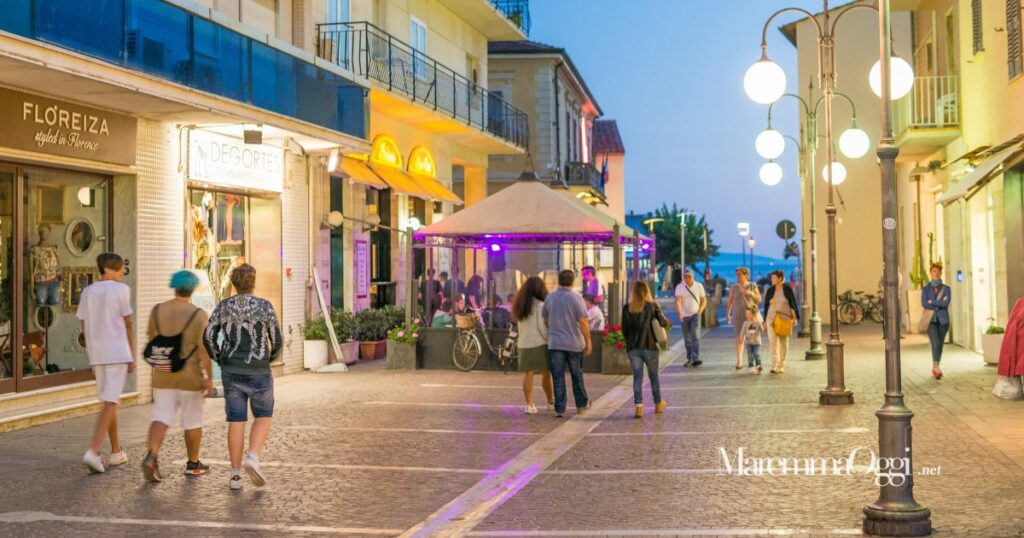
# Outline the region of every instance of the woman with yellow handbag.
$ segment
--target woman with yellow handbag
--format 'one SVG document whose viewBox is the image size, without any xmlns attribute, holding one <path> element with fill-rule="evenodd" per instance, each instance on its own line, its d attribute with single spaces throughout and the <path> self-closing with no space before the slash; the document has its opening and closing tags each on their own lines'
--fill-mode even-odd
<svg viewBox="0 0 1024 538">
<path fill-rule="evenodd" d="M 772 359 L 772 367 L 770 371 L 773 374 L 780 374 L 784 372 L 789 345 L 789 339 L 798 320 L 799 313 L 795 293 L 785 282 L 785 276 L 783 270 L 777 270 L 770 273 L 771 285 L 765 296 L 764 305 L 765 328 L 768 335 L 769 346 Z"/>
</svg>

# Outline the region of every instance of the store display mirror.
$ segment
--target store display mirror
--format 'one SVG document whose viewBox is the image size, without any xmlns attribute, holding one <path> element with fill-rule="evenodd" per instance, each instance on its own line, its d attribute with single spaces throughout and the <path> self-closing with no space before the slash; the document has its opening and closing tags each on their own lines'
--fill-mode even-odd
<svg viewBox="0 0 1024 538">
<path fill-rule="evenodd" d="M 65 186 L 49 186 L 41 185 L 37 187 L 38 196 L 37 203 L 37 220 L 40 223 L 53 224 L 63 224 L 65 221 L 64 202 Z"/>
<path fill-rule="evenodd" d="M 35 318 L 36 323 L 40 328 L 45 329 L 49 328 L 53 324 L 55 317 L 53 309 L 49 306 L 40 306 L 36 309 Z"/>
<path fill-rule="evenodd" d="M 89 285 L 98 279 L 98 274 L 95 266 L 80 266 L 76 267 L 64 267 L 64 285 L 63 290 L 65 295 L 63 303 L 65 312 L 76 312 L 80 301 L 82 291 Z"/>
<path fill-rule="evenodd" d="M 77 256 L 83 256 L 92 248 L 96 240 L 95 230 L 91 222 L 87 220 L 79 218 L 72 221 L 68 226 L 66 230 L 66 243 L 68 248 L 71 253 Z"/>
</svg>

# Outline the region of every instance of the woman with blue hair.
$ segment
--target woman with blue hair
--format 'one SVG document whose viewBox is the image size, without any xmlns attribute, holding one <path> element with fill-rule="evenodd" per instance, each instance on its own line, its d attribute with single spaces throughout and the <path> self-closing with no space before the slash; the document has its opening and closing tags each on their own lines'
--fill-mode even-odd
<svg viewBox="0 0 1024 538">
<path fill-rule="evenodd" d="M 149 450 L 142 464 L 143 475 L 147 481 L 158 482 L 163 479 L 158 467 L 158 455 L 168 427 L 180 424 L 183 430 L 188 458 L 184 474 L 189 477 L 209 473 L 209 468 L 199 460 L 202 429 L 204 397 L 212 390 L 212 365 L 202 340 L 208 321 L 207 313 L 191 303 L 191 296 L 201 282 L 192 271 L 180 270 L 172 275 L 168 286 L 174 290 L 174 298 L 156 305 L 150 313 L 148 329 L 148 348 L 159 345 L 166 349 L 177 342 L 177 356 L 186 361 L 176 372 L 171 365 L 153 368 L 153 419 L 149 432 Z"/>
</svg>

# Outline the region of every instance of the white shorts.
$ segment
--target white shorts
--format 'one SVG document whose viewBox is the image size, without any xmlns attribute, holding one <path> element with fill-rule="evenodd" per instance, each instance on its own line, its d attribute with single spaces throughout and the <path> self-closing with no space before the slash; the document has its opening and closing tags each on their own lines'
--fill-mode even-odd
<svg viewBox="0 0 1024 538">
<path fill-rule="evenodd" d="M 93 374 L 97 384 L 98 397 L 100 401 L 114 403 L 119 403 L 119 398 L 124 388 L 126 382 L 128 363 L 113 364 L 92 365 Z"/>
<path fill-rule="evenodd" d="M 153 421 L 162 423 L 168 426 L 175 426 L 180 425 L 185 430 L 197 429 L 202 427 L 204 398 L 203 391 L 193 391 L 177 389 L 153 388 Z"/>
</svg>

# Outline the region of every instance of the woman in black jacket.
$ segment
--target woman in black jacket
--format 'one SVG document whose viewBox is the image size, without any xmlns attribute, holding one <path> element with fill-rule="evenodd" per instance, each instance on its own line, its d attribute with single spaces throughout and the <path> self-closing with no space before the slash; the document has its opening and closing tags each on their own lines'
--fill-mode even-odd
<svg viewBox="0 0 1024 538">
<path fill-rule="evenodd" d="M 771 285 L 766 294 L 762 308 L 764 313 L 765 326 L 768 337 L 770 351 L 772 358 L 771 374 L 780 374 L 784 372 L 790 336 L 799 318 L 799 309 L 794 291 L 785 283 L 784 271 L 777 270 L 770 273 Z"/>
<path fill-rule="evenodd" d="M 653 298 L 646 281 L 635 281 L 632 287 L 631 300 L 622 307 L 622 329 L 626 344 L 627 354 L 630 360 L 633 376 L 633 389 L 636 418 L 643 418 L 642 386 L 644 365 L 647 367 L 656 413 L 662 413 L 668 404 L 661 398 L 659 376 L 659 344 L 653 330 L 652 321 L 655 320 L 664 327 L 671 327 L 671 323 L 664 315 L 660 306 Z"/>
</svg>

